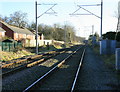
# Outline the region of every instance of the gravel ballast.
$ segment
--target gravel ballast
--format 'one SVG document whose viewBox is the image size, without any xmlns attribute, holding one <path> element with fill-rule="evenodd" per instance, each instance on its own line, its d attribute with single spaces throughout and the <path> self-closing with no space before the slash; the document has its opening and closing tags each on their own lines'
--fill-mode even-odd
<svg viewBox="0 0 120 92">
<path fill-rule="evenodd" d="M 9 76 L 2 79 L 2 89 L 3 91 L 8 90 L 17 90 L 15 91 L 19 90 L 23 90 L 31 84 L 36 80 L 50 69 L 57 63 L 61 61 L 70 54 L 72 53 L 70 53 L 65 52 L 67 53 L 63 53 L 52 58 L 53 59 L 48 60 L 48 63 L 40 64 L 30 68 L 25 69 Z M 73 51 L 79 47 L 77 46 L 74 47 L 68 50 L 68 52 L 70 51 Z"/>
<path fill-rule="evenodd" d="M 65 91 L 70 91 L 70 90 L 72 86 L 72 84 L 74 80 L 77 69 L 81 58 L 83 49 L 80 49 L 80 50 L 67 60 L 66 61 L 61 67 L 54 72 L 52 73 L 54 74 L 49 75 L 49 77 L 42 82 L 41 85 L 36 86 L 39 87 L 32 90 L 39 91 L 44 91 L 42 92 L 47 91 L 52 91 L 50 92 L 55 91 L 62 91 L 60 92 Z"/>
</svg>

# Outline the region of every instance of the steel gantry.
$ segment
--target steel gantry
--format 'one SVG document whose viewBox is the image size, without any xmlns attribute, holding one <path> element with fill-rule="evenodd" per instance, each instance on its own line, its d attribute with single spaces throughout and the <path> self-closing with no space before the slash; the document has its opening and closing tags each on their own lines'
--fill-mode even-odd
<svg viewBox="0 0 120 92">
<path fill-rule="evenodd" d="M 98 18 L 101 19 L 100 32 L 100 36 L 102 41 L 102 24 L 103 20 L 102 22 L 103 18 L 103 0 L 101 0 L 101 4 L 97 4 L 89 5 L 77 5 L 79 8 L 72 13 L 68 15 L 93 15 Z M 89 6 L 87 7 L 96 6 L 101 6 L 101 16 L 99 16 L 92 12 L 84 8 L 84 6 Z M 81 9 L 82 9 L 87 12 L 89 12 L 87 14 L 83 14 L 75 13 L 80 10 Z"/>
<path fill-rule="evenodd" d="M 35 36 L 36 40 L 36 54 L 38 54 L 38 24 L 37 26 L 38 22 L 37 19 L 44 15 L 45 14 L 56 14 L 58 13 L 54 11 L 53 8 L 55 5 L 58 5 L 56 4 L 38 4 L 36 0 L 35 5 L 35 14 L 36 28 L 36 38 Z M 51 5 L 51 7 L 43 13 L 42 14 L 38 16 L 37 13 L 37 5 Z M 53 12 L 48 12 L 51 10 Z"/>
</svg>

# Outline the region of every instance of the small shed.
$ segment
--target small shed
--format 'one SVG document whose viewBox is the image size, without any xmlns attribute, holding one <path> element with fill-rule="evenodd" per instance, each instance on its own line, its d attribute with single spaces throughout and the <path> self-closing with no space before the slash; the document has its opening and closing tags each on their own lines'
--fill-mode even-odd
<svg viewBox="0 0 120 92">
<path fill-rule="evenodd" d="M 13 51 L 14 51 L 16 47 L 21 47 L 22 45 L 22 44 L 12 39 L 5 39 L 7 40 L 3 40 L 2 43 L 2 51 L 10 51 L 8 52 Z"/>
<path fill-rule="evenodd" d="M 11 39 L 7 39 L 2 41 L 3 42 L 11 42 L 9 43 L 17 42 L 15 40 Z"/>
</svg>

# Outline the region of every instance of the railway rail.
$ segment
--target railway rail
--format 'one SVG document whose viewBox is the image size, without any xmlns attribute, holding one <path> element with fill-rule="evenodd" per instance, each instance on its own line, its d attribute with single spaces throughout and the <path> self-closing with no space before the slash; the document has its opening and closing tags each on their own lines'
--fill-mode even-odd
<svg viewBox="0 0 120 92">
<path fill-rule="evenodd" d="M 20 60 L 18 60 L 14 62 L 7 64 L 5 64 L 1 66 L 2 71 L 2 75 L 1 73 L 0 76 L 4 77 L 3 78 L 8 75 L 10 75 L 18 71 L 31 67 L 46 61 L 47 60 L 53 57 L 62 53 L 63 53 L 69 49 L 70 48 L 65 48 L 67 49 L 61 49 L 54 51 L 52 51 L 45 53 L 32 56 L 29 56 L 25 58 L 23 58 Z"/>
<path fill-rule="evenodd" d="M 25 58 L 20 59 L 22 60 L 17 60 L 17 61 L 6 64 L 2 65 L 1 68 L 10 68 L 16 64 L 27 63 L 24 61 L 28 61 L 33 60 L 38 58 L 42 58 L 40 57 L 50 54 L 55 53 L 55 51 L 52 51 L 44 54 L 40 54 L 32 56 L 29 56 Z"/>
<path fill-rule="evenodd" d="M 45 81 L 48 79 L 50 78 L 48 77 L 52 77 L 50 76 L 54 74 L 58 71 L 56 70 L 59 70 L 61 66 L 67 62 L 69 62 L 71 58 L 72 59 L 74 56 L 75 55 L 77 54 L 77 58 L 78 56 L 79 57 L 78 61 L 79 61 L 79 66 L 78 64 L 77 69 L 73 70 L 76 72 L 73 77 L 71 81 L 72 81 L 71 85 L 69 89 L 71 92 L 73 92 L 75 88 L 75 84 L 76 84 L 79 72 L 82 65 L 83 60 L 85 53 L 85 48 L 87 47 L 80 47 L 72 53 L 59 63 L 51 69 L 38 79 L 35 81 L 30 85 L 23 90 L 23 92 L 30 91 L 30 90 L 34 90 L 38 89 L 39 91 L 38 84 L 40 88 L 42 86 L 39 84 L 43 84 L 44 82 L 42 83 L 40 82 L 44 80 Z M 78 52 L 81 52 L 81 58 L 80 56 L 79 58 L 80 54 Z"/>
<path fill-rule="evenodd" d="M 23 69 L 34 66 L 47 60 L 48 59 L 49 59 L 57 55 L 66 52 L 64 51 L 66 50 L 62 49 L 59 51 L 60 50 L 56 51 L 51 51 L 44 54 L 40 54 L 29 57 L 29 56 L 20 60 L 18 60 L 14 62 L 7 64 L 5 64 L 1 66 L 2 71 L 2 75 L 1 73 L 0 76 L 1 74 L 3 78 L 5 76 L 11 74 L 22 69 Z"/>
</svg>

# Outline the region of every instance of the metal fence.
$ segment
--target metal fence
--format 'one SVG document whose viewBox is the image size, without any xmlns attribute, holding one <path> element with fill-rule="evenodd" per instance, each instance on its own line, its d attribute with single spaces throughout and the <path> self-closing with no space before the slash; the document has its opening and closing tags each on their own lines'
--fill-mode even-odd
<svg viewBox="0 0 120 92">
<path fill-rule="evenodd" d="M 11 42 L 13 43 L 9 42 L 0 42 L 0 51 L 7 51 L 11 52 L 18 48 L 18 47 L 22 47 L 22 43 L 18 42 Z"/>
</svg>

